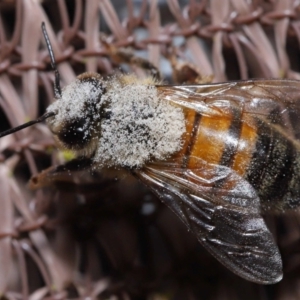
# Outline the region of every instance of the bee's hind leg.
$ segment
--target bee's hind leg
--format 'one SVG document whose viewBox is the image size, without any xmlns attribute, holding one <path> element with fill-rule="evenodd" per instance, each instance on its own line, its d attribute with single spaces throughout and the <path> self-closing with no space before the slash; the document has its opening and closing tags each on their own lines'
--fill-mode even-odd
<svg viewBox="0 0 300 300">
<path fill-rule="evenodd" d="M 174 49 L 171 49 L 170 53 L 167 56 L 171 64 L 173 75 L 173 79 L 175 83 L 182 84 L 204 84 L 211 83 L 213 80 L 213 75 L 203 75 L 198 67 L 186 61 L 181 61 L 178 59 Z"/>
</svg>

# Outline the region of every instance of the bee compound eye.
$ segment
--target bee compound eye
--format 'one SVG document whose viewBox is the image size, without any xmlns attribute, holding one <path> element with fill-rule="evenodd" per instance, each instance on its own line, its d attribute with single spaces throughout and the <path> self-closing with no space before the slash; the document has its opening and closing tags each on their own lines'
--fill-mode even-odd
<svg viewBox="0 0 300 300">
<path fill-rule="evenodd" d="M 67 123 L 63 128 L 58 135 L 58 137 L 65 146 L 74 149 L 79 149 L 83 147 L 90 141 L 91 137 L 91 136 L 89 128 L 89 121 L 86 119 L 78 119 L 80 120 L 75 120 Z"/>
</svg>

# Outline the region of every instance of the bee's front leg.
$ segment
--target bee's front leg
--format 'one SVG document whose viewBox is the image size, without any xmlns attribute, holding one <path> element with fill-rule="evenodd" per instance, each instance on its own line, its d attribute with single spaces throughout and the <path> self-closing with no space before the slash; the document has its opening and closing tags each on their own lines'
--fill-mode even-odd
<svg viewBox="0 0 300 300">
<path fill-rule="evenodd" d="M 133 52 L 128 49 L 124 48 L 118 48 L 113 45 L 106 42 L 107 41 L 102 41 L 107 49 L 109 55 L 113 62 L 117 63 L 118 64 L 125 63 L 129 65 L 135 65 L 149 72 L 152 77 L 157 81 L 160 81 L 161 79 L 160 73 L 157 67 L 156 67 L 148 60 L 141 57 L 136 56 Z"/>
<path fill-rule="evenodd" d="M 72 190 L 76 185 L 74 178 L 75 174 L 79 174 L 80 171 L 86 171 L 90 169 L 93 161 L 89 158 L 80 157 L 72 160 L 62 165 L 52 166 L 49 168 L 32 177 L 29 182 L 29 188 L 34 190 L 46 187 L 55 186 L 62 186 L 68 190 Z"/>
</svg>

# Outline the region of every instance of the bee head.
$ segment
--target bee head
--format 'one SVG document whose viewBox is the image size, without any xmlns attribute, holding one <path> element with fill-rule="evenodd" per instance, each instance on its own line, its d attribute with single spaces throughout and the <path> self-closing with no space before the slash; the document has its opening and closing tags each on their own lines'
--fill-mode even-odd
<svg viewBox="0 0 300 300">
<path fill-rule="evenodd" d="M 47 119 L 47 123 L 56 140 L 58 145 L 62 148 L 74 151 L 78 154 L 91 155 L 94 151 L 96 147 L 100 132 L 100 101 L 105 89 L 100 75 L 92 73 L 83 73 L 74 81 L 63 89 L 59 98 L 51 105 L 47 109 L 47 113 L 53 114 L 53 116 Z"/>
<path fill-rule="evenodd" d="M 49 127 L 55 139 L 60 147 L 68 150 L 72 150 L 81 155 L 86 155 L 90 156 L 95 151 L 100 132 L 100 103 L 101 97 L 105 89 L 103 81 L 99 74 L 91 73 L 84 73 L 77 77 L 75 81 L 68 85 L 62 90 L 60 86 L 60 75 L 57 68 L 52 47 L 44 23 L 42 23 L 42 30 L 49 53 L 51 65 L 55 75 L 54 92 L 56 101 L 47 108 L 47 112 L 37 119 L 5 131 L 0 134 L 0 138 L 28 127 L 40 122 L 46 120 Z"/>
</svg>

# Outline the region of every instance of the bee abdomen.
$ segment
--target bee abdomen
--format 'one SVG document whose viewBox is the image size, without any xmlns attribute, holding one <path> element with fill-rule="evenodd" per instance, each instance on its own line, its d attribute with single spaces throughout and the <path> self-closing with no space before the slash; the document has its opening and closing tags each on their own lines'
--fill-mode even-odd
<svg viewBox="0 0 300 300">
<path fill-rule="evenodd" d="M 251 119 L 241 111 L 237 110 L 233 110 L 231 116 L 226 115 L 215 117 L 208 115 L 202 115 L 188 111 L 186 114 L 188 136 L 186 134 L 185 144 L 175 158 L 181 160 L 183 168 L 187 168 L 191 170 L 199 176 L 206 176 L 199 167 L 199 159 L 206 162 L 208 166 L 216 166 L 220 165 L 230 168 L 240 176 L 245 179 L 253 186 L 261 200 L 262 210 L 272 209 L 277 211 L 296 207 L 300 205 L 300 151 L 294 142 L 283 134 L 275 125 L 259 119 Z M 226 185 L 226 178 L 222 178 L 211 185 L 212 189 L 221 187 Z"/>
<path fill-rule="evenodd" d="M 259 120 L 257 122 L 257 137 L 251 160 L 246 173 L 246 178 L 255 188 L 261 200 L 262 209 L 265 210 L 271 209 L 276 210 L 282 210 L 299 206 L 300 198 L 300 153 L 293 142 L 280 133 L 275 127 Z"/>
</svg>

